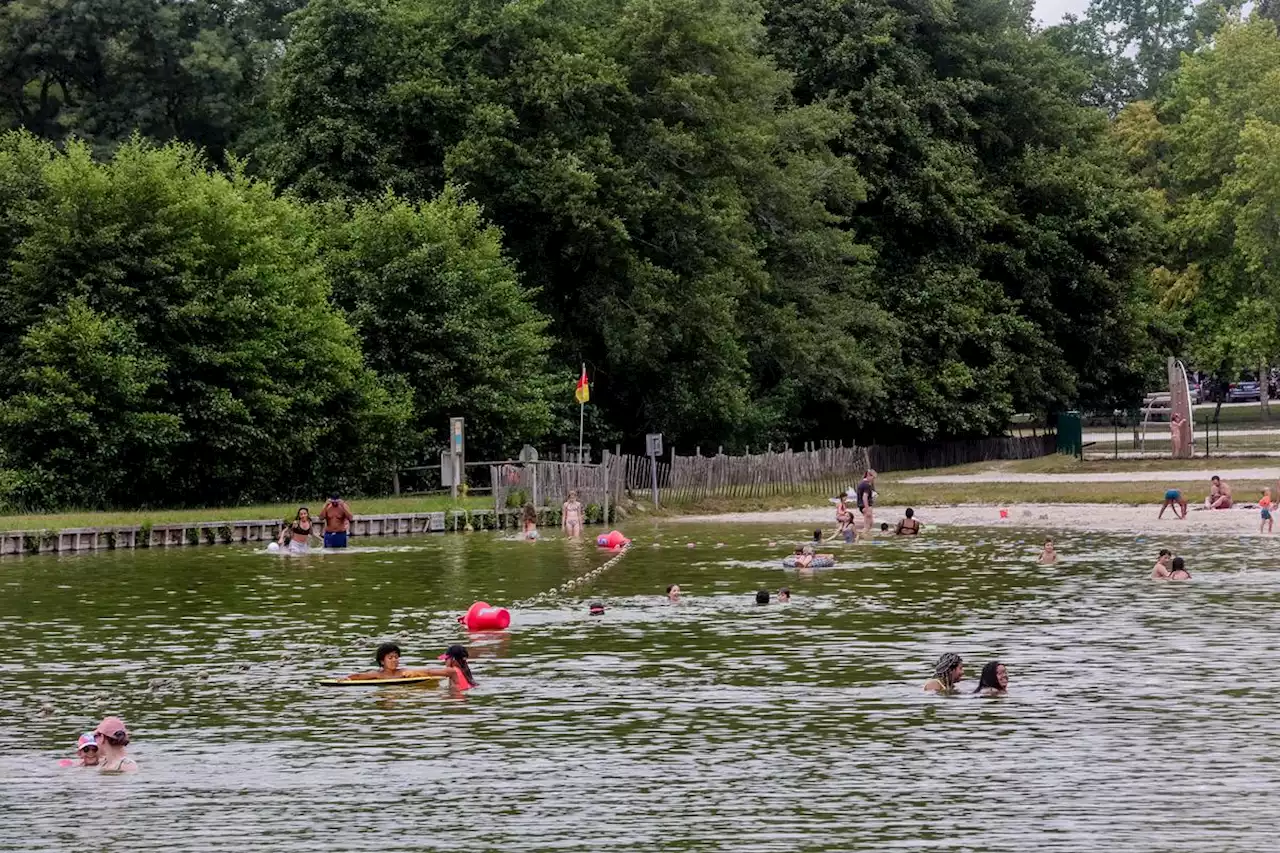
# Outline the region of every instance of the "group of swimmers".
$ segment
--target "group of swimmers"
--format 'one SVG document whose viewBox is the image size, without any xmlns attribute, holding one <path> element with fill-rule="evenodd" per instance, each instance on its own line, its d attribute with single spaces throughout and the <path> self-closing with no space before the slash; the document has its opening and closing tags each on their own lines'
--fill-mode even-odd
<svg viewBox="0 0 1280 853">
<path fill-rule="evenodd" d="M 469 652 L 463 645 L 451 644 L 439 658 L 445 666 L 410 669 L 399 667 L 402 651 L 397 644 L 388 642 L 380 645 L 375 652 L 375 659 L 379 669 L 348 675 L 346 681 L 422 678 L 448 679 L 450 686 L 458 690 L 470 689 L 477 684 L 469 666 Z"/>
<path fill-rule="evenodd" d="M 962 658 L 957 654 L 949 652 L 941 655 L 934 667 L 934 676 L 926 681 L 923 688 L 925 692 L 947 695 L 959 693 L 958 685 L 964 676 L 964 666 Z M 1006 665 L 999 661 L 989 661 L 982 669 L 978 686 L 973 692 L 986 697 L 1002 696 L 1007 694 L 1009 678 Z"/>
<path fill-rule="evenodd" d="M 333 493 L 316 519 L 311 517 L 308 507 L 304 506 L 299 508 L 293 520 L 284 524 L 277 539 L 277 543 L 281 549 L 296 554 L 308 553 L 312 539 L 321 539 L 325 548 L 347 548 L 351 522 L 355 519 L 349 505 L 337 493 Z M 317 531 L 317 520 L 323 524 L 323 532 Z"/>
<path fill-rule="evenodd" d="M 95 729 L 80 736 L 77 743 L 75 759 L 64 759 L 59 763 L 65 767 L 93 767 L 104 773 L 125 773 L 137 771 L 136 761 L 127 754 L 126 748 L 130 742 L 126 726 L 120 718 L 110 716 L 103 719 Z"/>
<path fill-rule="evenodd" d="M 877 473 L 872 469 L 867 469 L 856 487 L 835 497 L 837 529 L 831 539 L 844 536 L 848 542 L 853 538 L 856 518 L 848 505 L 848 498 L 854 499 L 858 515 L 862 520 L 862 535 L 869 535 L 874 528 L 874 505 L 877 494 L 874 488 Z M 882 525 L 882 529 L 887 529 L 887 525 Z"/>
</svg>

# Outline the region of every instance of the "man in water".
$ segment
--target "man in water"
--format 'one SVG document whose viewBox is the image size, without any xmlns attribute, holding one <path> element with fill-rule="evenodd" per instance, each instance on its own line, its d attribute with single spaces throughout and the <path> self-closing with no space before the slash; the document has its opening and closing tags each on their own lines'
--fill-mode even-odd
<svg viewBox="0 0 1280 853">
<path fill-rule="evenodd" d="M 325 548 L 347 548 L 350 525 L 353 520 L 353 515 L 348 504 L 335 492 L 319 515 L 319 519 L 324 522 L 324 530 L 323 539 Z"/>
<path fill-rule="evenodd" d="M 857 506 L 863 517 L 864 523 L 864 531 L 869 533 L 874 529 L 873 506 L 875 497 L 874 484 L 877 473 L 872 469 L 868 469 L 865 473 L 864 477 L 858 484 L 855 491 Z"/>
</svg>

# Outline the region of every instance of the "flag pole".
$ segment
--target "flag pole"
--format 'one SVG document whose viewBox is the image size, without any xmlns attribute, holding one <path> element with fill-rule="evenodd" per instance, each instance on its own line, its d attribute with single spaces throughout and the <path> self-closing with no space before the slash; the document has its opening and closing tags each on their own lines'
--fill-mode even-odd
<svg viewBox="0 0 1280 853">
<path fill-rule="evenodd" d="M 580 400 L 580 419 L 579 442 L 579 450 L 578 463 L 583 465 L 582 451 L 583 453 L 583 433 L 584 419 L 585 403 Z M 582 375 L 585 375 L 585 363 L 582 364 Z"/>
</svg>

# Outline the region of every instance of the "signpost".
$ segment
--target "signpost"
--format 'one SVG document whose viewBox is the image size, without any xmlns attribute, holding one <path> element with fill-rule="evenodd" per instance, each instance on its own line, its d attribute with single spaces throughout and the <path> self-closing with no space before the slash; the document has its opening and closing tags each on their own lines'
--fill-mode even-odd
<svg viewBox="0 0 1280 853">
<path fill-rule="evenodd" d="M 450 437 L 448 449 L 445 453 L 450 457 L 448 466 L 442 453 L 442 482 L 448 469 L 448 479 L 452 499 L 456 500 L 458 496 L 458 488 L 463 479 L 464 463 L 464 419 L 460 417 L 451 417 L 449 424 Z"/>
<path fill-rule="evenodd" d="M 652 494 L 653 504 L 656 509 L 659 505 L 659 498 L 656 465 L 656 458 L 663 454 L 663 437 L 660 432 L 646 435 L 646 451 L 650 458 L 651 462 Z"/>
</svg>

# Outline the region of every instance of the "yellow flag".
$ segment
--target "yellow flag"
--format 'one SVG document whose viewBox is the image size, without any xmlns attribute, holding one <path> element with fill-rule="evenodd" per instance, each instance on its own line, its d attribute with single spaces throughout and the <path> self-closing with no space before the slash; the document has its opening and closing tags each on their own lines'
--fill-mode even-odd
<svg viewBox="0 0 1280 853">
<path fill-rule="evenodd" d="M 584 404 L 589 401 L 590 396 L 587 373 L 584 364 L 581 375 L 575 391 L 575 398 L 580 404 Z"/>
</svg>

